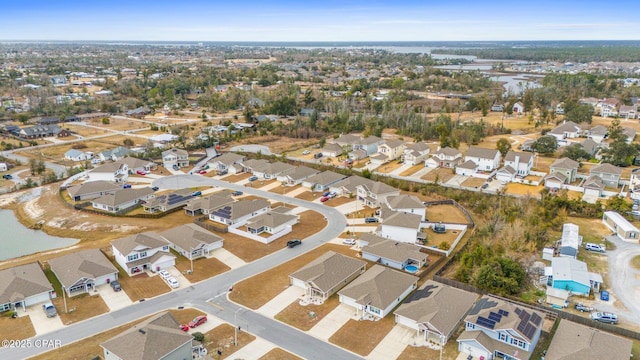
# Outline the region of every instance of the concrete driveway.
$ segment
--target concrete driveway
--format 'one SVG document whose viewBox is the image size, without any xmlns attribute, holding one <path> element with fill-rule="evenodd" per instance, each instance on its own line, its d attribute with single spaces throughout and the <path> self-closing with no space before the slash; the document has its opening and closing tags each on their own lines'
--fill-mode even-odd
<svg viewBox="0 0 640 360">
<path fill-rule="evenodd" d="M 630 264 L 631 260 L 636 256 L 640 255 L 640 245 L 623 241 L 616 236 L 608 236 L 607 240 L 611 241 L 616 247 L 616 249 L 607 251 L 609 270 L 609 280 L 615 296 L 624 304 L 627 310 L 623 310 L 618 306 L 613 306 L 613 301 L 605 302 L 597 300 L 595 305 L 598 310 L 616 312 L 622 319 L 636 324 L 640 324 L 640 305 L 637 300 L 640 296 L 640 271 L 633 268 Z"/>
<path fill-rule="evenodd" d="M 469 177 L 461 175 L 456 175 L 446 182 L 447 185 L 460 188 L 462 185 Z"/>
<path fill-rule="evenodd" d="M 95 288 L 111 311 L 120 309 L 130 305 L 133 303 L 127 295 L 125 291 L 114 292 L 110 285 L 101 285 Z"/>
<path fill-rule="evenodd" d="M 164 270 L 168 271 L 179 283 L 181 288 L 182 287 L 187 287 L 191 285 L 191 283 L 178 269 L 174 267 L 171 267 Z"/>
<path fill-rule="evenodd" d="M 223 263 L 228 266 L 232 269 L 243 266 L 247 263 L 240 258 L 223 248 L 219 248 L 210 253 L 209 257 L 215 257 Z"/>
<path fill-rule="evenodd" d="M 287 196 L 291 197 L 295 197 L 300 194 L 306 192 L 304 191 L 309 191 L 309 189 L 304 187 L 300 187 L 300 188 L 293 190 L 285 194 Z"/>
<path fill-rule="evenodd" d="M 337 331 L 349 321 L 355 313 L 355 309 L 347 305 L 341 304 L 322 319 L 313 327 L 308 332 L 309 334 L 326 341 Z"/>
<path fill-rule="evenodd" d="M 255 311 L 265 316 L 273 317 L 284 309 L 293 302 L 299 299 L 306 291 L 302 289 L 294 286 L 289 286 L 282 292 L 258 309 Z"/>
<path fill-rule="evenodd" d="M 416 331 L 400 325 L 395 325 L 389 333 L 385 337 L 366 358 L 368 359 L 377 360 L 396 359 L 404 350 L 406 346 L 412 343 L 416 334 Z"/>
<path fill-rule="evenodd" d="M 236 352 L 233 353 L 232 358 L 237 359 L 258 359 L 273 349 L 275 345 L 259 337 L 250 343 L 246 345 Z"/>
<path fill-rule="evenodd" d="M 26 313 L 18 309 L 19 316 L 23 316 L 28 315 L 30 318 L 37 336 L 54 331 L 64 327 L 63 323 L 59 316 L 48 318 L 42 308 L 42 304 L 39 304 L 28 307 Z M 58 312 L 64 311 L 64 308 L 60 309 L 56 308 Z"/>
</svg>

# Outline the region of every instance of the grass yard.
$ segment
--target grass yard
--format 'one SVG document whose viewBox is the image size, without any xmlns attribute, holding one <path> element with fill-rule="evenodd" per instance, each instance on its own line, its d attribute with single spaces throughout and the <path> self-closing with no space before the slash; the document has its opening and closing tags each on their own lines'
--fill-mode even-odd
<svg viewBox="0 0 640 360">
<path fill-rule="evenodd" d="M 283 186 L 281 185 L 277 187 L 270 189 L 269 191 L 276 194 L 285 194 L 297 189 L 301 187 L 299 184 L 295 186 Z"/>
<path fill-rule="evenodd" d="M 235 352 L 255 340 L 255 336 L 243 331 L 238 333 L 238 342 L 237 347 L 234 346 L 235 330 L 234 326 L 227 324 L 223 324 L 205 333 L 205 337 L 203 343 L 209 354 L 215 355 L 219 349 L 223 354 L 215 359 L 224 359 L 230 357 Z"/>
<path fill-rule="evenodd" d="M 0 339 L 23 340 L 32 337 L 36 335 L 33 325 L 29 316 L 23 316 L 16 318 L 12 318 L 13 310 L 10 310 L 0 314 Z M 18 312 L 23 311 L 20 308 Z"/>
<path fill-rule="evenodd" d="M 394 316 L 390 315 L 378 321 L 368 321 L 366 320 L 358 321 L 351 319 L 341 328 L 329 338 L 330 342 L 362 356 L 367 356 L 391 330 L 395 324 L 394 320 Z"/>
<path fill-rule="evenodd" d="M 335 207 L 354 201 L 356 201 L 352 198 L 347 197 L 339 196 L 341 197 L 336 197 L 327 201 L 327 202 L 323 203 L 328 206 Z"/>
<path fill-rule="evenodd" d="M 435 232 L 430 229 L 424 229 L 427 236 L 427 240 L 426 245 L 431 247 L 432 246 L 436 246 L 440 247 L 443 242 L 449 244 L 447 245 L 452 246 L 456 238 L 460 235 L 460 231 L 456 230 L 452 230 L 448 229 L 446 233 L 440 234 Z"/>
<path fill-rule="evenodd" d="M 275 315 L 275 319 L 297 328 L 303 331 L 308 331 L 322 319 L 339 305 L 339 298 L 336 293 L 321 305 L 310 305 L 304 306 L 300 305 L 298 301 L 292 303 L 279 313 Z M 308 313 L 312 311 L 316 313 L 316 317 L 312 318 Z"/>
<path fill-rule="evenodd" d="M 640 270 L 640 255 L 639 255 L 637 256 L 636 256 L 631 260 L 630 265 L 635 269 Z"/>
<path fill-rule="evenodd" d="M 430 222 L 459 223 L 467 223 L 467 219 L 464 214 L 460 209 L 453 205 L 433 205 L 427 207 L 426 212 L 426 216 Z"/>
<path fill-rule="evenodd" d="M 470 177 L 461 184 L 463 186 L 467 187 L 478 188 L 482 186 L 486 181 L 486 179 L 478 178 L 474 177 Z"/>
<path fill-rule="evenodd" d="M 308 201 L 312 201 L 320 197 L 321 197 L 322 194 L 318 192 L 305 191 L 295 196 L 295 198 L 296 198 Z"/>
<path fill-rule="evenodd" d="M 278 266 L 250 278 L 244 280 L 234 285 L 234 290 L 229 295 L 230 299 L 254 310 L 265 304 L 289 286 L 289 275 L 323 254 L 328 251 L 332 251 L 352 256 L 356 253 L 348 247 L 337 244 L 326 244 L 302 255 Z"/>
<path fill-rule="evenodd" d="M 285 247 L 287 241 L 296 238 L 303 239 L 316 233 L 326 226 L 326 220 L 317 213 L 312 211 L 305 211 L 299 214 L 300 218 L 299 223 L 293 226 L 293 231 L 269 244 L 265 244 L 234 234 L 229 233 L 221 234 L 217 234 L 224 238 L 224 248 L 245 261 L 250 262 L 279 250 Z"/>
<path fill-rule="evenodd" d="M 537 186 L 528 185 L 519 183 L 508 183 L 505 187 L 505 193 L 512 195 L 526 195 L 534 197 L 538 197 L 540 193 L 545 187 L 541 185 Z"/>
<path fill-rule="evenodd" d="M 385 164 L 377 168 L 376 171 L 377 172 L 385 174 L 391 173 L 393 171 L 399 168 L 404 164 L 399 161 L 400 160 L 395 160 L 393 161 Z"/>
<path fill-rule="evenodd" d="M 228 175 L 223 177 L 222 180 L 229 182 L 233 182 L 231 183 L 237 182 L 242 180 L 247 179 L 253 175 L 249 173 L 242 173 L 240 174 L 236 174 Z"/>
<path fill-rule="evenodd" d="M 90 295 L 88 292 L 83 294 L 66 298 L 67 308 L 69 312 L 65 314 L 64 298 L 60 296 L 52 301 L 57 310 L 61 320 L 66 325 L 84 320 L 106 313 L 110 310 L 100 295 Z"/>
<path fill-rule="evenodd" d="M 441 183 L 445 183 L 454 177 L 454 170 L 449 168 L 436 168 L 421 177 L 421 179 L 433 182 Z"/>
<path fill-rule="evenodd" d="M 119 271 L 118 278 L 122 288 L 133 302 L 138 301 L 141 299 L 147 299 L 169 292 L 170 290 L 169 286 L 158 276 L 149 277 L 146 273 L 144 273 L 134 276 L 128 276 L 124 270 L 119 265 L 115 264 Z"/>
<path fill-rule="evenodd" d="M 286 351 L 279 348 L 275 348 L 270 351 L 258 359 L 261 360 L 302 360 L 302 358 L 300 358 Z"/>
<path fill-rule="evenodd" d="M 176 262 L 175 266 L 190 282 L 195 283 L 201 281 L 230 270 L 230 268 L 219 260 L 215 258 L 199 258 L 193 260 L 193 272 L 189 275 L 186 270 L 191 270 L 191 261 L 183 256 L 176 256 Z"/>
<path fill-rule="evenodd" d="M 421 164 L 415 165 L 404 171 L 400 173 L 400 176 L 410 176 L 414 174 L 425 167 L 423 163 L 419 163 Z"/>
<path fill-rule="evenodd" d="M 183 309 L 173 309 L 169 311 L 180 324 L 185 324 L 189 322 L 198 316 L 203 315 L 207 315 L 199 310 L 191 308 L 185 308 Z"/>
</svg>

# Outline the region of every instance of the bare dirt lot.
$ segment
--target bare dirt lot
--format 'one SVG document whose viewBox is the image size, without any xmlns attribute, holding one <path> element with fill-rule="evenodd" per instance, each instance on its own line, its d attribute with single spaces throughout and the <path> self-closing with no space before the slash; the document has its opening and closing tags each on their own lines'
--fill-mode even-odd
<svg viewBox="0 0 640 360">
<path fill-rule="evenodd" d="M 367 356 L 389 332 L 395 324 L 393 316 L 389 315 L 382 319 L 377 321 L 356 321 L 351 319 L 328 339 L 328 341 L 362 356 Z"/>
<path fill-rule="evenodd" d="M 223 324 L 205 333 L 205 338 L 203 343 L 209 354 L 217 354 L 218 349 L 223 354 L 215 359 L 222 359 L 229 358 L 234 353 L 251 342 L 255 340 L 255 336 L 243 331 L 240 331 L 237 338 L 238 342 L 236 347 L 234 343 L 235 335 L 235 327 L 228 324 Z"/>
<path fill-rule="evenodd" d="M 441 183 L 445 183 L 455 176 L 454 175 L 453 169 L 445 168 L 437 168 L 422 176 L 421 178 L 428 181 L 436 182 Z"/>
<path fill-rule="evenodd" d="M 8 311 L 0 314 L 0 339 L 5 340 L 9 339 L 14 340 L 23 340 L 35 336 L 35 330 L 29 316 L 23 316 L 16 318 L 11 318 L 12 311 Z"/>
<path fill-rule="evenodd" d="M 459 223 L 467 223 L 468 221 L 463 212 L 457 207 L 453 205 L 433 205 L 427 207 L 426 216 L 430 222 Z"/>
</svg>

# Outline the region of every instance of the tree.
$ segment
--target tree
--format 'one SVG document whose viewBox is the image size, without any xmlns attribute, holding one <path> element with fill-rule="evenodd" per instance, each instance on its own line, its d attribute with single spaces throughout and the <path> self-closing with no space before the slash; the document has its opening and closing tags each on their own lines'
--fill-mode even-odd
<svg viewBox="0 0 640 360">
<path fill-rule="evenodd" d="M 582 145 L 578 143 L 574 143 L 564 148 L 563 156 L 567 157 L 575 161 L 588 160 L 592 156 L 586 151 L 585 151 Z"/>
<path fill-rule="evenodd" d="M 134 141 L 132 139 L 128 138 L 127 138 L 123 140 L 123 144 L 128 147 L 130 147 L 134 145 Z"/>
<path fill-rule="evenodd" d="M 638 154 L 638 147 L 634 144 L 630 144 L 626 143 L 627 137 L 624 133 L 624 131 L 620 125 L 619 119 L 613 119 L 608 129 L 609 137 L 612 141 L 609 147 L 603 151 L 603 161 L 618 166 L 630 166 Z"/>
<path fill-rule="evenodd" d="M 552 136 L 542 136 L 535 141 L 532 147 L 535 151 L 544 155 L 547 156 L 551 155 L 557 150 L 558 146 L 556 138 Z"/>
<path fill-rule="evenodd" d="M 106 125 L 110 124 L 110 119 L 108 117 L 104 117 L 102 120 L 102 124 Z"/>
<path fill-rule="evenodd" d="M 566 113 L 566 119 L 572 121 L 576 123 L 580 123 L 585 122 L 589 124 L 592 122 L 593 108 L 589 105 L 583 104 L 579 104 L 572 109 Z"/>
<path fill-rule="evenodd" d="M 497 149 L 501 154 L 503 158 L 504 158 L 511 148 L 511 145 L 509 141 L 505 138 L 501 138 L 496 142 Z"/>
</svg>

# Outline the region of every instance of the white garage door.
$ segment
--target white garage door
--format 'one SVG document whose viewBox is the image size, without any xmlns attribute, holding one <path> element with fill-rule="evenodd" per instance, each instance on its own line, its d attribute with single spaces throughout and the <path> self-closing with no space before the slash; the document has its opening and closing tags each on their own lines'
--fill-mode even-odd
<svg viewBox="0 0 640 360">
<path fill-rule="evenodd" d="M 290 278 L 292 279 L 292 285 L 303 289 L 306 289 L 306 286 L 304 281 L 299 279 L 294 278 Z"/>
<path fill-rule="evenodd" d="M 32 296 L 25 299 L 26 306 L 29 306 L 37 304 L 46 302 L 50 300 L 48 291 L 44 293 Z"/>
</svg>

